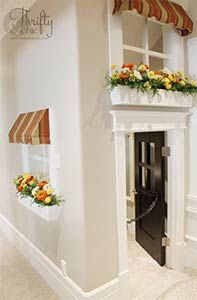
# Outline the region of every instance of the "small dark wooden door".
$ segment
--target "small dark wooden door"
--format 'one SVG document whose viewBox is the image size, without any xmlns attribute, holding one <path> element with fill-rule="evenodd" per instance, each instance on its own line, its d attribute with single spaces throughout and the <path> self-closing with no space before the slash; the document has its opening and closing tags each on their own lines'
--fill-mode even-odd
<svg viewBox="0 0 197 300">
<path fill-rule="evenodd" d="M 162 147 L 164 146 L 165 142 L 164 132 L 148 132 L 144 133 L 135 133 L 135 183 L 136 195 L 135 199 L 136 217 L 142 214 L 151 204 L 157 195 L 158 200 L 156 205 L 151 212 L 151 213 L 140 220 L 136 222 L 136 240 L 157 262 L 161 265 L 165 265 L 165 247 L 162 247 L 162 239 L 165 235 L 165 174 L 164 176 L 165 161 L 162 155 Z"/>
</svg>

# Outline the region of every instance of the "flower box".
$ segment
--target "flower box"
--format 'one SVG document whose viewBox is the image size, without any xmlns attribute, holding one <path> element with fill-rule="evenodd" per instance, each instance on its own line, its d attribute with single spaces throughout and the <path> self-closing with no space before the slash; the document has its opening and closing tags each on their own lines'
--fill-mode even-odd
<svg viewBox="0 0 197 300">
<path fill-rule="evenodd" d="M 60 216 L 61 210 L 62 209 L 61 206 L 53 205 L 55 206 L 39 206 L 36 203 L 32 202 L 32 198 L 30 197 L 22 198 L 18 196 L 18 199 L 19 203 L 25 207 L 30 210 L 41 218 L 48 222 L 58 220 Z"/>
<path fill-rule="evenodd" d="M 124 105 L 143 106 L 166 107 L 176 107 L 189 108 L 193 107 L 196 103 L 196 95 L 188 95 L 184 94 L 181 92 L 174 91 L 158 90 L 158 93 L 154 95 L 151 91 L 149 92 L 144 92 L 144 93 L 136 89 L 132 89 L 126 86 L 121 86 L 119 85 L 112 90 L 110 94 L 112 104 L 115 105 Z"/>
</svg>

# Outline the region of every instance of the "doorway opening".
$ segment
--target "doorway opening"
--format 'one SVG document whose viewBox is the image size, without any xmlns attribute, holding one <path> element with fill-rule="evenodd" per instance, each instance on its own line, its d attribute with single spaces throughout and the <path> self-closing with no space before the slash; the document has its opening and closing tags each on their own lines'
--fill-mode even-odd
<svg viewBox="0 0 197 300">
<path fill-rule="evenodd" d="M 135 133 L 156 132 L 164 132 L 167 137 L 167 146 L 170 147 L 170 155 L 168 158 L 168 167 L 166 171 L 167 175 L 167 186 L 165 186 L 166 198 L 168 204 L 166 208 L 167 210 L 167 230 L 166 234 L 170 241 L 166 249 L 166 267 L 179 271 L 183 271 L 185 266 L 184 258 L 186 245 L 185 236 L 185 146 L 185 130 L 187 127 L 187 112 L 165 111 L 161 109 L 151 109 L 137 108 L 130 110 L 115 110 L 111 112 L 113 119 L 114 142 L 115 150 L 116 176 L 116 194 L 117 216 L 118 257 L 118 264 L 120 289 L 123 293 L 129 289 L 131 285 L 131 280 L 134 283 L 132 274 L 129 269 L 128 252 L 128 233 L 126 225 L 127 221 L 127 204 L 130 199 L 132 207 L 135 195 L 133 193 L 128 196 L 126 189 L 127 185 L 126 154 L 127 145 L 125 136 L 130 134 L 131 140 L 131 170 L 135 170 L 134 163 L 134 137 Z M 130 191 L 135 188 L 134 184 L 130 186 Z M 159 267 L 159 270 L 169 269 Z M 126 298 L 129 295 L 122 295 Z"/>
<path fill-rule="evenodd" d="M 166 252 L 165 245 L 167 229 L 166 227 L 167 221 L 167 204 L 165 195 L 167 190 L 167 157 L 165 152 L 166 134 L 163 130 L 156 132 L 142 132 L 125 135 L 126 153 L 126 189 L 127 195 L 126 199 L 127 203 L 128 253 L 129 257 L 133 255 L 131 247 L 134 247 L 136 252 L 138 247 L 139 252 L 144 253 L 144 258 L 148 258 L 150 256 L 161 266 L 165 265 Z"/>
</svg>

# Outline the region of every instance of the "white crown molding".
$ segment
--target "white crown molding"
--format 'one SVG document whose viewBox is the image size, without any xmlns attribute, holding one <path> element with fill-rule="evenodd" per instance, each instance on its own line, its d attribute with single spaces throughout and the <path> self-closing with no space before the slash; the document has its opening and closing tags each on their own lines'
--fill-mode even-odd
<svg viewBox="0 0 197 300">
<path fill-rule="evenodd" d="M 14 226 L 9 222 L 7 218 L 0 213 L 0 229 L 5 235 L 23 255 L 27 258 L 28 262 L 32 264 L 37 271 L 48 283 L 62 299 L 77 300 L 99 300 L 104 299 L 109 300 L 120 299 L 120 282 L 125 281 L 125 274 L 120 274 L 119 278 L 117 278 L 101 286 L 90 292 L 85 292 L 69 277 L 64 275 L 60 268 L 58 267 L 32 243 Z"/>
<path fill-rule="evenodd" d="M 133 111 L 135 110 L 129 111 L 126 110 L 122 111 L 116 110 L 118 111 L 111 111 L 113 118 L 113 132 L 129 132 L 152 131 L 157 131 L 161 130 L 163 131 L 171 129 L 176 129 L 178 128 L 183 129 L 187 127 L 186 123 L 186 119 L 189 113 L 185 112 L 175 112 L 169 111 L 171 112 L 157 111 L 139 111 L 141 110 Z"/>
</svg>

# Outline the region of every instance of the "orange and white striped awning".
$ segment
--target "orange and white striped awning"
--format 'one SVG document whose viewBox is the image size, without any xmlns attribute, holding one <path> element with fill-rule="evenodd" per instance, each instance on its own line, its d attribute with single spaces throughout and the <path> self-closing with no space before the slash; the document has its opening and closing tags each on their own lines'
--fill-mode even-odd
<svg viewBox="0 0 197 300">
<path fill-rule="evenodd" d="M 150 18 L 155 17 L 157 21 L 167 24 L 171 24 L 180 31 L 182 37 L 192 33 L 193 29 L 193 23 L 189 16 L 183 8 L 183 7 L 173 2 L 166 0 L 114 0 L 114 7 L 113 14 L 122 11 L 135 10 L 139 14 L 145 17 Z"/>
<path fill-rule="evenodd" d="M 17 119 L 9 133 L 9 142 L 12 143 L 19 143 L 36 145 L 43 144 L 50 144 L 50 139 L 49 118 L 49 110 L 47 109 L 43 109 L 45 110 L 42 110 L 20 114 Z"/>
</svg>

